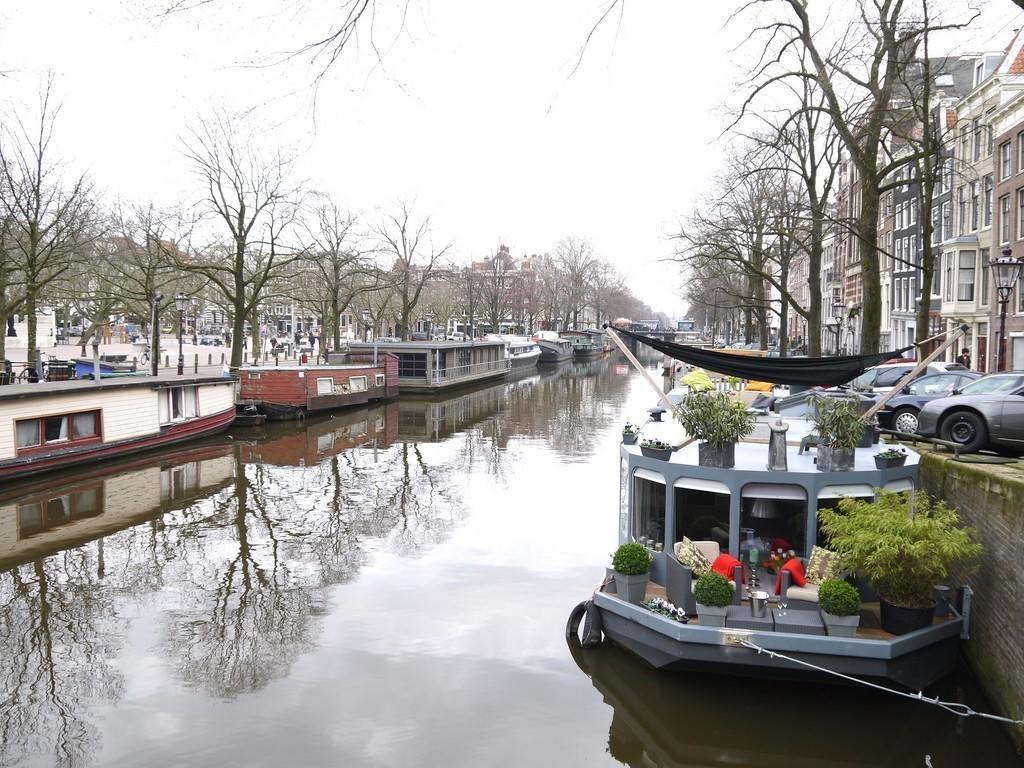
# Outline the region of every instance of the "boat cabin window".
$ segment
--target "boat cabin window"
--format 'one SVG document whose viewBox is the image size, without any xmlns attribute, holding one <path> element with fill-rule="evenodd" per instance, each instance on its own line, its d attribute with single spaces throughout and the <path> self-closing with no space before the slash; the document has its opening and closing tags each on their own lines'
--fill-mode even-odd
<svg viewBox="0 0 1024 768">
<path fill-rule="evenodd" d="M 317 394 L 318 396 L 333 395 L 334 387 L 334 383 L 333 378 L 316 378 Z"/>
<path fill-rule="evenodd" d="M 666 489 L 664 479 L 655 473 L 644 470 L 635 470 L 633 477 L 633 524 L 631 534 L 637 540 L 644 538 L 657 542 L 665 542 L 665 499 Z"/>
<path fill-rule="evenodd" d="M 827 509 L 836 509 L 842 498 L 847 497 L 863 498 L 870 499 L 874 498 L 874 489 L 869 485 L 838 485 L 834 486 L 827 486 L 819 491 L 817 506 L 818 510 Z M 816 544 L 828 548 L 827 538 L 821 527 L 820 520 L 816 520 Z"/>
<path fill-rule="evenodd" d="M 99 435 L 99 410 L 70 414 L 54 415 L 36 419 L 17 420 L 16 425 L 16 451 L 51 446 L 57 444 L 72 444 L 82 441 L 95 440 Z"/>
<path fill-rule="evenodd" d="M 385 374 L 376 374 L 375 381 L 375 386 L 385 386 Z"/>
<path fill-rule="evenodd" d="M 675 516 L 675 530 L 673 543 L 681 541 L 684 536 L 694 541 L 716 541 L 722 551 L 729 551 L 730 511 L 730 497 L 728 487 L 721 483 L 705 480 L 684 478 L 677 481 L 674 490 Z"/>
<path fill-rule="evenodd" d="M 196 388 L 195 386 L 185 386 L 181 387 L 169 387 L 158 391 L 159 413 L 161 425 L 194 417 L 198 414 Z"/>
<path fill-rule="evenodd" d="M 349 388 L 351 392 L 365 392 L 367 389 L 367 376 L 354 376 L 349 379 Z"/>
<path fill-rule="evenodd" d="M 425 354 L 421 353 L 398 353 L 398 376 L 406 378 L 426 378 L 427 359 Z"/>
<path fill-rule="evenodd" d="M 758 483 L 745 485 L 742 491 L 740 523 L 740 547 L 741 559 L 748 560 L 756 555 L 759 562 L 764 561 L 771 551 L 778 549 L 793 550 L 798 555 L 806 555 L 808 550 L 806 539 L 807 519 L 807 499 L 805 490 L 801 486 Z"/>
</svg>

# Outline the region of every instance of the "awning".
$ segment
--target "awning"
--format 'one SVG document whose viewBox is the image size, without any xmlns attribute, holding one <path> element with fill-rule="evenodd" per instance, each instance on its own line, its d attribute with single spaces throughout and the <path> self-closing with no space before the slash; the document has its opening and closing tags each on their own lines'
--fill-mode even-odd
<svg viewBox="0 0 1024 768">
<path fill-rule="evenodd" d="M 723 483 L 716 481 L 699 478 L 678 478 L 674 484 L 674 488 L 703 491 L 729 495 L 730 491 L 729 487 Z"/>
<path fill-rule="evenodd" d="M 662 475 L 646 469 L 640 468 L 635 470 L 633 475 L 635 479 L 642 479 L 665 485 L 666 481 Z"/>
<path fill-rule="evenodd" d="M 743 498 L 756 498 L 789 500 L 806 501 L 807 497 L 806 491 L 802 487 L 794 485 L 759 483 L 752 483 L 743 486 L 741 494 Z"/>
</svg>

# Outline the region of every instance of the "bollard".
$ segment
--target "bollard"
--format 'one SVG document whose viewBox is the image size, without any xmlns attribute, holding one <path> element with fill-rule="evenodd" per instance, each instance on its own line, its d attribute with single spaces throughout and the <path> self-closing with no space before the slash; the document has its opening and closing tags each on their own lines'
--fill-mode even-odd
<svg viewBox="0 0 1024 768">
<path fill-rule="evenodd" d="M 221 359 L 220 361 L 221 365 L 224 365 L 225 361 L 225 354 L 223 353 L 221 353 Z"/>
<path fill-rule="evenodd" d="M 198 354 L 194 354 L 194 373 L 198 374 Z"/>
<path fill-rule="evenodd" d="M 165 355 L 164 366 L 164 367 L 168 367 L 170 366 L 169 359 L 169 355 Z"/>
<path fill-rule="evenodd" d="M 212 353 L 209 353 L 208 356 L 208 366 L 212 365 Z"/>
</svg>

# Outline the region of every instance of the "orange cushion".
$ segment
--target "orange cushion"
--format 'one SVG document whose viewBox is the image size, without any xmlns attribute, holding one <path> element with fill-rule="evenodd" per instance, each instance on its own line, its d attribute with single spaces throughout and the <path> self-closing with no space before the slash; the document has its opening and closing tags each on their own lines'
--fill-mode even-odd
<svg viewBox="0 0 1024 768">
<path fill-rule="evenodd" d="M 774 594 L 778 595 L 781 593 L 782 575 L 785 570 L 791 572 L 791 581 L 793 585 L 803 587 L 807 584 L 803 564 L 798 558 L 792 558 L 783 565 L 778 571 Z"/>
<path fill-rule="evenodd" d="M 727 580 L 732 580 L 734 575 L 734 570 L 736 566 L 741 566 L 741 574 L 743 583 L 746 583 L 745 569 L 742 569 L 742 563 L 730 554 L 726 553 L 721 553 L 716 559 L 711 567 L 711 571 L 725 576 Z"/>
</svg>

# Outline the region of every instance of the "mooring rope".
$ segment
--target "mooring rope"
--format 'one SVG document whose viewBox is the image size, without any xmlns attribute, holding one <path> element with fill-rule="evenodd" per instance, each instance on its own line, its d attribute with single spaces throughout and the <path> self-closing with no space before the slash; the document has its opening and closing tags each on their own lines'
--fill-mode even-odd
<svg viewBox="0 0 1024 768">
<path fill-rule="evenodd" d="M 1020 726 L 1024 725 L 1024 720 L 1010 718 L 989 713 L 979 712 L 962 703 L 944 701 L 938 698 L 926 697 L 920 690 L 915 694 L 891 688 L 852 676 L 774 651 L 762 647 L 746 639 L 740 638 L 740 644 L 759 653 L 765 653 L 771 658 L 778 658 L 861 685 L 881 691 L 898 695 L 916 701 L 931 704 L 960 717 L 980 717 L 1012 725 Z"/>
</svg>

